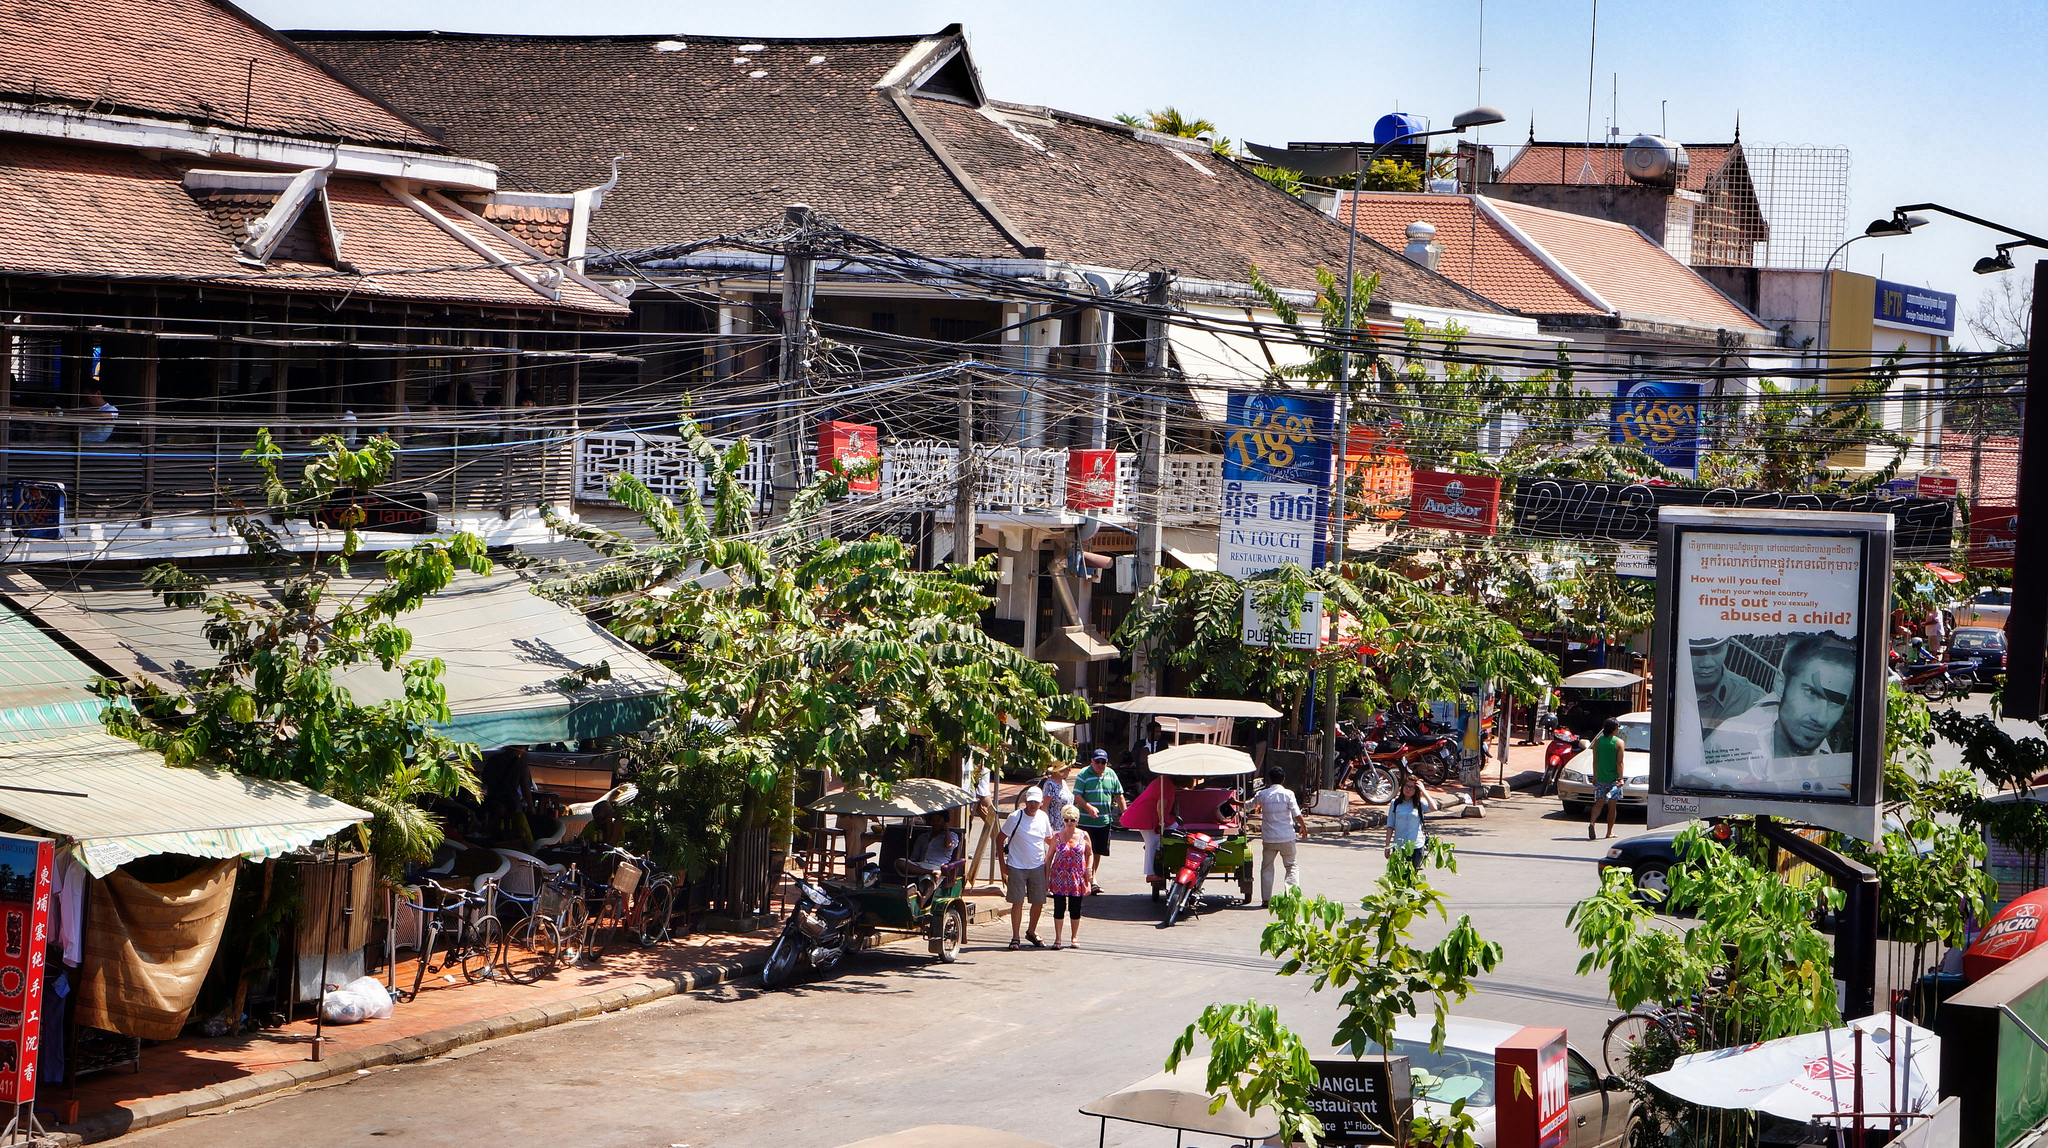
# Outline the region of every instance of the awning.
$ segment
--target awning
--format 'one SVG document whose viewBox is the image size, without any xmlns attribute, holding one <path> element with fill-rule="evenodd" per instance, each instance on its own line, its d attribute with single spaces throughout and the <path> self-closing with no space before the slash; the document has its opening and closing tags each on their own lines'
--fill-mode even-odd
<svg viewBox="0 0 2048 1148">
<path fill-rule="evenodd" d="M 1261 313 L 1238 308 L 1190 307 L 1188 312 L 1197 319 L 1215 322 L 1216 331 L 1169 323 L 1165 330 L 1175 358 L 1205 419 L 1215 422 L 1225 422 L 1228 390 L 1254 387 L 1264 382 L 1273 368 L 1303 364 L 1313 359 L 1314 349 L 1293 341 L 1295 334 L 1275 318 L 1262 318 Z M 1317 334 L 1317 325 L 1306 315 L 1301 321 L 1312 337 Z M 1257 337 L 1250 333 L 1246 324 L 1259 319 Z M 1219 386 L 1202 386 L 1205 381 Z"/>
<path fill-rule="evenodd" d="M 1211 552 L 1205 553 L 1169 547 L 1165 551 L 1188 569 L 1207 572 L 1214 572 L 1218 569 L 1216 553 Z"/>
<path fill-rule="evenodd" d="M 1254 1142 L 1275 1136 L 1279 1129 L 1278 1117 L 1268 1110 L 1250 1115 L 1232 1101 L 1216 1107 L 1207 1090 L 1208 1058 L 1193 1058 L 1183 1061 L 1175 1071 L 1158 1073 L 1080 1107 L 1083 1115 L 1224 1137 L 1232 1141 Z"/>
<path fill-rule="evenodd" d="M 1117 702 L 1105 703 L 1105 708 L 1136 715 L 1161 715 L 1199 717 L 1277 718 L 1283 715 L 1278 710 L 1264 703 L 1244 700 L 1197 698 L 1153 695 Z"/>
<path fill-rule="evenodd" d="M 102 877 L 127 861 L 164 852 L 214 858 L 245 857 L 262 859 L 310 844 L 370 817 L 368 813 L 294 783 L 262 780 L 216 770 L 166 766 L 158 754 L 106 733 L 80 733 L 0 745 L 0 812 L 46 832 L 76 838 L 78 859 L 93 876 Z"/>
<path fill-rule="evenodd" d="M 99 715 L 108 703 L 90 692 L 90 683 L 101 675 L 64 649 L 30 620 L 5 604 L 0 604 L 0 744 L 59 734 L 102 730 Z"/>
<path fill-rule="evenodd" d="M 399 620 L 413 635 L 411 658 L 439 657 L 446 665 L 442 680 L 454 719 L 445 729 L 450 736 L 489 749 L 507 745 L 565 742 L 637 731 L 660 715 L 671 678 L 667 670 L 573 610 L 531 593 L 532 583 L 517 574 L 499 573 L 482 577 L 459 575 L 451 586 Z M 133 572 L 93 573 L 68 578 L 54 594 L 106 634 L 99 655 L 130 679 L 165 678 L 184 684 L 218 659 L 204 636 L 202 611 L 164 607 Z M 358 702 L 371 704 L 401 696 L 402 676 L 366 662 L 337 676 Z M 241 571 L 211 575 L 211 590 L 259 595 L 270 592 L 259 575 Z M 328 592 L 336 598 L 362 594 L 382 584 L 374 578 L 334 579 Z M 69 633 L 66 613 L 31 605 L 54 629 Z M 609 664 L 609 680 L 578 682 L 577 671 Z M 356 564 L 358 571 L 375 568 L 372 560 Z"/>
</svg>

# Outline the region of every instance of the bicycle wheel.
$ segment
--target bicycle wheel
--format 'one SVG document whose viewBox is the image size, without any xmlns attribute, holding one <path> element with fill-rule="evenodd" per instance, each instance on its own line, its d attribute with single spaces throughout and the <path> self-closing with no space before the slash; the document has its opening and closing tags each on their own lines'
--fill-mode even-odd
<svg viewBox="0 0 2048 1148">
<path fill-rule="evenodd" d="M 583 959 L 592 960 L 601 959 L 609 946 L 617 940 L 621 931 L 628 928 L 623 893 L 613 890 L 607 893 L 596 914 L 591 917 L 587 930 Z"/>
<path fill-rule="evenodd" d="M 1652 1014 L 1636 1012 L 1622 1015 L 1609 1022 L 1603 1035 L 1602 1044 L 1603 1061 L 1608 1073 L 1630 1081 L 1640 1080 L 1645 1041 L 1665 1034 L 1658 1018 Z"/>
<path fill-rule="evenodd" d="M 459 959 L 465 979 L 470 982 L 500 979 L 499 961 L 504 945 L 504 931 L 498 919 L 492 915 L 486 914 L 471 922 L 458 939 Z"/>
<path fill-rule="evenodd" d="M 561 937 L 554 923 L 543 918 L 531 915 L 516 925 L 506 934 L 500 963 L 506 979 L 514 983 L 531 985 L 551 970 L 560 957 Z"/>
<path fill-rule="evenodd" d="M 644 895 L 639 926 L 639 940 L 644 945 L 658 944 L 668 939 L 675 892 L 673 885 L 666 881 L 659 881 L 650 887 Z"/>
<path fill-rule="evenodd" d="M 591 946 L 592 934 L 591 919 L 588 908 L 581 897 L 574 897 L 568 901 L 559 919 L 556 923 L 561 940 L 560 959 L 563 964 L 572 965 L 580 964 Z"/>
<path fill-rule="evenodd" d="M 1659 1021 L 1667 1037 L 1680 1052 L 1698 1051 L 1708 1048 L 1711 1037 L 1711 1026 L 1702 1014 L 1687 1010 L 1667 1010 L 1660 1014 Z"/>
</svg>

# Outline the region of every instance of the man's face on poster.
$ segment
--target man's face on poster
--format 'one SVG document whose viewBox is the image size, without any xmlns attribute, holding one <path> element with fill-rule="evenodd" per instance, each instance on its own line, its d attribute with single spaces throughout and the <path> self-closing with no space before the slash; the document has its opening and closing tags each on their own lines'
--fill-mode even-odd
<svg viewBox="0 0 2048 1148">
<path fill-rule="evenodd" d="M 1841 718 L 1854 683 L 1854 669 L 1821 656 L 1810 659 L 1788 679 L 1780 706 L 1778 725 L 1784 741 L 1798 754 L 1809 754 L 1815 751 Z"/>
<path fill-rule="evenodd" d="M 1708 693 L 1718 688 L 1722 679 L 1727 646 L 1724 643 L 1711 646 L 1696 646 L 1691 649 L 1691 660 L 1694 684 L 1699 693 Z"/>
</svg>

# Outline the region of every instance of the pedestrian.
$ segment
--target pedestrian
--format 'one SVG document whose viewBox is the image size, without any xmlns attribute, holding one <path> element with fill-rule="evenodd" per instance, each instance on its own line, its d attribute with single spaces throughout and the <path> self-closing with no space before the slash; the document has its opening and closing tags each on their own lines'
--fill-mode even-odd
<svg viewBox="0 0 2048 1148">
<path fill-rule="evenodd" d="M 1155 720 L 1147 724 L 1145 737 L 1132 750 L 1132 759 L 1141 773 L 1148 773 L 1150 769 L 1149 759 L 1152 753 L 1169 747 L 1170 743 L 1166 738 L 1159 722 Z"/>
<path fill-rule="evenodd" d="M 1126 805 L 1125 793 L 1120 778 L 1110 767 L 1109 753 L 1098 748 L 1093 754 L 1089 767 L 1081 771 L 1072 783 L 1075 803 L 1080 812 L 1080 821 L 1091 840 L 1090 894 L 1100 894 L 1102 890 L 1096 878 L 1102 859 L 1110 853 L 1111 845 L 1112 816 L 1120 816 Z"/>
<path fill-rule="evenodd" d="M 1412 773 L 1401 771 L 1397 795 L 1390 804 L 1387 817 L 1386 856 L 1390 859 L 1397 855 L 1403 856 L 1410 867 L 1419 867 L 1423 860 L 1425 837 L 1424 814 L 1434 811 L 1435 805 L 1420 782 Z"/>
<path fill-rule="evenodd" d="M 1073 792 L 1069 780 L 1078 768 L 1072 761 L 1053 766 L 1041 783 L 1044 810 L 1054 833 L 1060 832 L 1064 824 L 1063 811 L 1072 805 Z"/>
<path fill-rule="evenodd" d="M 1595 839 L 1595 826 L 1604 805 L 1607 815 L 1607 837 L 1612 838 L 1623 787 L 1622 767 L 1624 747 L 1619 735 L 1620 725 L 1617 719 L 1607 719 L 1601 727 L 1601 732 L 1592 745 L 1595 800 L 1589 815 L 1588 840 Z"/>
<path fill-rule="evenodd" d="M 1052 833 L 1049 821 L 1042 808 L 1044 794 L 1036 787 L 1023 791 L 1023 807 L 1013 812 L 999 829 L 999 855 L 1002 859 L 1013 934 L 1009 949 L 1018 950 L 1027 939 L 1034 948 L 1044 947 L 1035 932 L 1047 900 L 1046 845 Z M 1023 928 L 1023 907 L 1027 900 L 1031 906 L 1029 930 Z"/>
<path fill-rule="evenodd" d="M 1163 834 L 1172 821 L 1178 790 L 1172 779 L 1158 774 L 1136 800 L 1125 810 L 1121 820 L 1122 827 L 1140 832 L 1143 842 L 1143 875 L 1154 887 L 1155 894 L 1163 879 L 1155 873 L 1156 858 Z"/>
<path fill-rule="evenodd" d="M 1078 809 L 1070 805 L 1063 812 L 1062 827 L 1052 839 L 1047 868 L 1049 890 L 1052 898 L 1055 923 L 1055 937 L 1051 947 L 1054 951 L 1062 948 L 1062 922 L 1070 916 L 1071 924 L 1065 932 L 1067 947 L 1078 947 L 1078 933 L 1084 899 L 1090 893 L 1093 851 L 1090 836 L 1081 824 Z"/>
<path fill-rule="evenodd" d="M 1261 908 L 1269 904 L 1273 893 L 1276 859 L 1284 866 L 1284 887 L 1300 888 L 1296 851 L 1299 838 L 1307 829 L 1297 797 L 1284 783 L 1286 774 L 1281 766 L 1273 765 L 1265 769 L 1265 784 L 1254 798 L 1261 817 L 1262 862 L 1261 867 Z"/>
</svg>

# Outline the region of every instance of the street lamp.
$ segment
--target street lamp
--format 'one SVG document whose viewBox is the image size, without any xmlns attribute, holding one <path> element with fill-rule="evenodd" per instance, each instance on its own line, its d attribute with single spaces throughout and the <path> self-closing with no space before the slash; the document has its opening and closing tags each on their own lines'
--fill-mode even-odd
<svg viewBox="0 0 2048 1148">
<path fill-rule="evenodd" d="M 1910 235 L 1915 230 L 1932 222 L 1923 216 L 1905 214 L 1904 210 L 1897 210 L 1891 218 L 1874 220 L 1867 226 L 1862 234 L 1849 237 L 1837 246 L 1823 265 L 1823 289 L 1816 340 L 1822 353 L 1828 349 L 1827 339 L 1833 263 L 1846 247 L 1865 238 L 1880 238 Z"/>
<path fill-rule="evenodd" d="M 1934 203 L 1923 203 L 1894 208 L 1893 221 L 1902 223 L 1915 217 L 1905 214 L 1914 211 L 1935 211 L 2016 237 L 2013 241 L 1996 245 L 1994 256 L 1980 258 L 1972 269 L 1978 274 L 1990 274 L 2014 269 L 2014 264 L 2009 252 L 2012 248 L 2026 246 L 2048 248 L 2048 240 L 2038 236 Z"/>
</svg>

